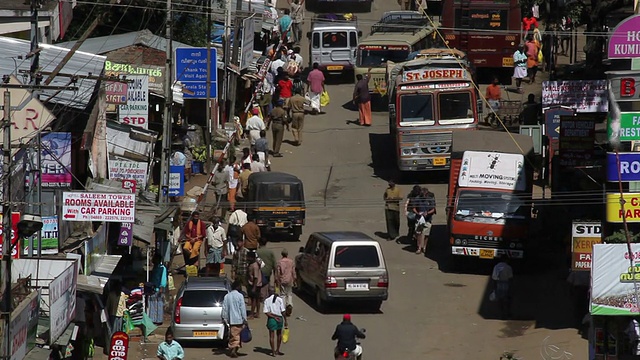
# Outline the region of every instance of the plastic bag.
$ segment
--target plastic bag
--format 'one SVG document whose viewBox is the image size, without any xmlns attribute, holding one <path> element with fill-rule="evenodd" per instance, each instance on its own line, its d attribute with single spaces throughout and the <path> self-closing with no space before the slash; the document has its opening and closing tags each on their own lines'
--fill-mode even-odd
<svg viewBox="0 0 640 360">
<path fill-rule="evenodd" d="M 287 343 L 289 339 L 289 329 L 290 328 L 286 327 L 283 329 L 282 340 L 283 343 Z"/>
<path fill-rule="evenodd" d="M 538 54 L 537 59 L 538 63 L 543 63 L 544 59 L 544 57 L 542 53 L 542 51 L 538 51 Z"/>
<path fill-rule="evenodd" d="M 168 278 L 168 290 L 171 291 L 176 289 L 175 286 L 174 279 L 172 275 L 169 275 Z"/>
<path fill-rule="evenodd" d="M 252 338 L 252 334 L 249 326 L 248 324 L 241 330 L 240 335 L 240 339 L 242 343 L 247 343 L 251 342 Z"/>
<path fill-rule="evenodd" d="M 321 95 L 320 102 L 320 103 L 322 107 L 323 107 L 327 106 L 330 102 L 330 98 L 328 92 L 325 90 L 324 89 Z"/>
</svg>

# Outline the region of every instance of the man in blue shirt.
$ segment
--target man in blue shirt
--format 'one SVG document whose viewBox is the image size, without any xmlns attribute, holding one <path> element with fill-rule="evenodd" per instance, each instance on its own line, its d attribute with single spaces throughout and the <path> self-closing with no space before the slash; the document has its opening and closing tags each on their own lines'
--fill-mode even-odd
<svg viewBox="0 0 640 360">
<path fill-rule="evenodd" d="M 240 291 L 243 283 L 237 278 L 232 284 L 232 291 L 224 296 L 222 308 L 222 318 L 229 328 L 229 339 L 230 357 L 234 358 L 238 358 L 238 350 L 241 344 L 240 337 L 241 332 L 247 322 L 247 315 L 246 306 L 243 295 Z"/>
<path fill-rule="evenodd" d="M 286 31 L 286 35 L 284 38 L 284 43 L 288 45 L 293 42 L 293 32 L 291 28 L 292 23 L 292 19 L 290 16 L 290 10 L 285 8 L 284 14 L 279 20 L 279 26 L 280 34 L 283 35 Z"/>
<path fill-rule="evenodd" d="M 158 345 L 157 356 L 159 360 L 180 360 L 184 359 L 184 352 L 182 347 L 178 342 L 173 340 L 173 334 L 171 329 L 167 329 L 165 336 L 165 341 Z"/>
</svg>

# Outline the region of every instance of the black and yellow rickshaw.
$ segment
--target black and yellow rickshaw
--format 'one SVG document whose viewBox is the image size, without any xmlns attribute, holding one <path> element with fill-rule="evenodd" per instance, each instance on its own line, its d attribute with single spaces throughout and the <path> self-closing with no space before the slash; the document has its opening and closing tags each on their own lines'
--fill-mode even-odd
<svg viewBox="0 0 640 360">
<path fill-rule="evenodd" d="M 302 233 L 302 227 L 305 222 L 305 206 L 303 184 L 301 180 L 294 175 L 278 172 L 258 172 L 250 175 L 248 197 L 245 198 L 248 213 L 265 234 L 274 233 L 287 233 L 297 240 Z"/>
</svg>

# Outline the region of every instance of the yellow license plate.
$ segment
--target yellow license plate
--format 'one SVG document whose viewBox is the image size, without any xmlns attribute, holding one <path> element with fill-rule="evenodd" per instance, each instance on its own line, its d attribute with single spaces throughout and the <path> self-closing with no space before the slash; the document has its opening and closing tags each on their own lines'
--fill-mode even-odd
<svg viewBox="0 0 640 360">
<path fill-rule="evenodd" d="M 502 60 L 502 66 L 505 67 L 513 67 L 514 63 L 513 62 L 513 58 L 511 57 L 503 57 Z"/>
<path fill-rule="evenodd" d="M 445 166 L 446 164 L 446 158 L 434 158 L 433 161 L 433 165 L 436 166 Z"/>
<path fill-rule="evenodd" d="M 327 70 L 332 71 L 343 70 L 344 67 L 342 66 L 327 66 Z"/>
<path fill-rule="evenodd" d="M 495 254 L 495 251 L 490 249 L 480 249 L 479 257 L 483 259 L 493 259 Z"/>
<path fill-rule="evenodd" d="M 218 331 L 193 331 L 193 336 L 196 337 L 217 337 L 218 333 Z"/>
<path fill-rule="evenodd" d="M 284 227 L 284 223 L 282 222 L 276 222 L 275 225 L 275 227 Z"/>
</svg>

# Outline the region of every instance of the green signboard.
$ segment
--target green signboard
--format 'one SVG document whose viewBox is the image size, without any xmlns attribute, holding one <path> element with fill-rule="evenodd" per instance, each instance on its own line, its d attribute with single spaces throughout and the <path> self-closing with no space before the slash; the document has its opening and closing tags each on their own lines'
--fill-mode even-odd
<svg viewBox="0 0 640 360">
<path fill-rule="evenodd" d="M 633 141 L 640 140 L 640 113 L 634 113 L 622 113 L 621 117 L 619 134 L 620 136 L 619 141 Z M 607 126 L 608 134 L 609 138 L 611 138 L 612 132 L 611 124 L 611 120 L 609 117 Z"/>
</svg>

